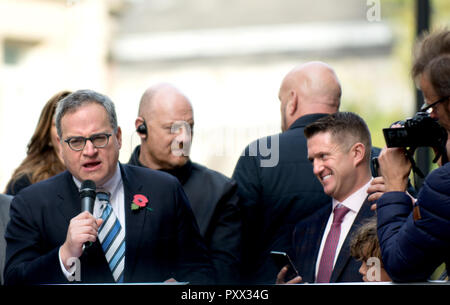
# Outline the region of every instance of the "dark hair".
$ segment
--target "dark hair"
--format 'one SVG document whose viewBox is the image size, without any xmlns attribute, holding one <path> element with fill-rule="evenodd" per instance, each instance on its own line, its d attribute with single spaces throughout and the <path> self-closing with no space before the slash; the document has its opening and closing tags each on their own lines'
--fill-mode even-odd
<svg viewBox="0 0 450 305">
<path fill-rule="evenodd" d="M 27 155 L 18 168 L 14 172 L 7 186 L 13 185 L 18 179 L 24 175 L 27 175 L 32 184 L 51 177 L 65 170 L 65 167 L 60 160 L 56 153 L 55 149 L 52 145 L 51 138 L 51 130 L 54 118 L 55 110 L 59 101 L 68 96 L 72 92 L 68 91 L 61 91 L 52 96 L 45 105 L 41 112 L 38 123 L 32 136 L 27 146 Z"/>
<path fill-rule="evenodd" d="M 428 72 L 429 79 L 437 95 L 441 97 L 445 97 L 450 96 L 450 54 L 439 55 L 436 59 L 431 60 L 426 71 Z"/>
<path fill-rule="evenodd" d="M 413 64 L 412 73 L 413 78 L 417 81 L 417 78 L 424 73 L 428 73 L 430 81 L 437 94 L 441 97 L 450 96 L 450 31 L 446 28 L 444 28 L 430 33 L 425 33 L 421 38 L 416 45 Z"/>
<path fill-rule="evenodd" d="M 351 256 L 358 260 L 367 261 L 368 258 L 373 257 L 378 257 L 381 261 L 381 252 L 378 239 L 377 232 L 377 219 L 375 215 L 373 217 L 366 219 L 362 224 L 352 236 L 350 243 L 350 252 Z"/>
<path fill-rule="evenodd" d="M 107 96 L 96 92 L 92 90 L 78 90 L 65 98 L 58 103 L 58 108 L 57 106 L 55 115 L 56 119 L 56 126 L 58 135 L 62 140 L 61 120 L 63 116 L 67 113 L 73 112 L 77 109 L 83 105 L 87 103 L 96 103 L 104 107 L 108 115 L 111 126 L 116 134 L 118 128 L 117 117 L 114 104 Z"/>
<path fill-rule="evenodd" d="M 304 133 L 307 139 L 319 133 L 326 132 L 330 132 L 337 143 L 347 150 L 349 150 L 354 144 L 360 142 L 366 147 L 365 156 L 365 160 L 369 163 L 371 148 L 371 138 L 369 128 L 363 119 L 355 113 L 349 112 L 337 112 L 323 117 L 307 126 L 304 130 Z"/>
</svg>

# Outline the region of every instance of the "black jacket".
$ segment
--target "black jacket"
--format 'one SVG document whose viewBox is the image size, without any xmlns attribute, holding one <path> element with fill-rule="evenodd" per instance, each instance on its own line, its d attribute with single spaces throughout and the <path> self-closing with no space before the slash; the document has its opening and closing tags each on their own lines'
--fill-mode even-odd
<svg viewBox="0 0 450 305">
<path fill-rule="evenodd" d="M 415 206 L 419 213 L 420 217 L 414 216 L 410 197 L 403 192 L 387 192 L 378 200 L 377 207 L 378 226 L 377 230 L 382 254 L 382 258 L 384 266 L 389 275 L 394 281 L 406 282 L 419 281 L 426 281 L 431 274 L 442 262 L 446 262 L 447 275 L 450 269 L 450 162 L 433 171 L 427 176 L 418 196 Z"/>
<path fill-rule="evenodd" d="M 319 209 L 330 202 L 330 198 L 324 194 L 322 186 L 313 173 L 311 164 L 307 158 L 307 152 L 306 139 L 302 130 L 308 125 L 327 114 L 314 114 L 304 116 L 295 121 L 287 131 L 276 135 L 257 140 L 258 145 L 263 140 L 276 146 L 276 137 L 278 137 L 278 163 L 272 167 L 263 167 L 261 161 L 265 159 L 260 151 L 255 155 L 250 149 L 255 143 L 248 145 L 238 161 L 233 174 L 233 178 L 238 184 L 239 195 L 242 199 L 241 209 L 243 216 L 243 254 L 242 252 L 244 282 L 252 284 L 273 284 L 273 279 L 279 271 L 266 262 L 272 245 L 280 238 L 291 242 L 291 233 L 296 223 Z M 276 153 L 277 149 L 273 146 L 272 151 Z M 277 247 L 283 246 L 278 243 Z"/>
<path fill-rule="evenodd" d="M 7 187 L 6 194 L 14 196 L 15 195 L 21 190 L 31 185 L 33 183 L 31 183 L 29 175 L 25 174 L 21 176 L 16 180 L 15 179 L 14 184 L 12 180 L 11 180 L 8 182 Z"/>
<path fill-rule="evenodd" d="M 239 272 L 241 237 L 241 217 L 238 208 L 238 204 L 239 198 L 237 194 L 237 186 L 235 182 L 221 174 L 189 160 L 184 166 L 167 172 L 178 178 L 188 198 L 201 233 L 211 253 L 211 257 L 217 274 L 217 283 L 222 284 L 236 284 L 239 279 Z M 139 161 L 140 145 L 134 151 L 129 161 L 129 164 L 143 166 Z"/>
</svg>

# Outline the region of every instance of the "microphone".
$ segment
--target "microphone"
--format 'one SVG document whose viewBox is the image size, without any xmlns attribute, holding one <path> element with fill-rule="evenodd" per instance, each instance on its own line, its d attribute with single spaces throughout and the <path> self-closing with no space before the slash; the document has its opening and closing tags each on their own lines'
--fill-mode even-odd
<svg viewBox="0 0 450 305">
<path fill-rule="evenodd" d="M 80 190 L 81 206 L 81 212 L 87 211 L 92 214 L 93 214 L 94 202 L 95 202 L 96 194 L 96 186 L 94 181 L 90 180 L 86 180 L 82 182 Z M 92 245 L 92 242 L 85 242 L 83 245 L 83 251 Z"/>
<path fill-rule="evenodd" d="M 90 180 L 86 180 L 82 182 L 80 190 L 81 206 L 81 212 L 87 211 L 92 214 L 93 214 L 93 209 L 96 196 L 96 186 L 94 181 Z"/>
</svg>

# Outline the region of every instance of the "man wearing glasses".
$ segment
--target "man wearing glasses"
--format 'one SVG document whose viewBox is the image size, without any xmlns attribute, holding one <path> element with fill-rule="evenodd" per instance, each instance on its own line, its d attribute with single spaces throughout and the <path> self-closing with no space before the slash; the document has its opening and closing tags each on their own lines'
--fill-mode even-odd
<svg viewBox="0 0 450 305">
<path fill-rule="evenodd" d="M 425 281 L 438 266 L 445 262 L 447 269 L 447 274 L 450 269 L 450 163 L 441 162 L 441 167 L 433 171 L 427 176 L 415 202 L 405 193 L 407 179 L 411 169 L 411 164 L 405 156 L 404 149 L 400 148 L 385 148 L 378 157 L 381 173 L 385 182 L 386 193 L 377 201 L 378 233 L 384 267 L 394 281 Z M 426 103 L 422 110 L 429 113 L 431 118 L 437 119 L 440 125 L 450 132 L 450 30 L 444 29 L 425 36 L 418 46 L 412 72 L 417 84 L 423 93 Z M 449 156 L 449 145 L 447 140 L 447 156 Z"/>
<path fill-rule="evenodd" d="M 5 277 L 5 284 L 66 283 L 73 280 L 89 283 L 160 282 L 167 280 L 188 281 L 194 283 L 208 283 L 211 270 L 210 260 L 193 215 L 181 186 L 176 179 L 167 174 L 127 165 L 120 164 L 118 160 L 121 143 L 121 130 L 118 126 L 114 105 L 108 97 L 90 90 L 80 90 L 61 100 L 56 110 L 56 124 L 61 153 L 67 170 L 52 178 L 33 185 L 17 194 L 11 205 L 11 219 L 5 235 L 7 243 Z M 97 193 L 93 213 L 81 212 L 79 193 L 80 186 L 85 179 L 95 182 Z"/>
</svg>

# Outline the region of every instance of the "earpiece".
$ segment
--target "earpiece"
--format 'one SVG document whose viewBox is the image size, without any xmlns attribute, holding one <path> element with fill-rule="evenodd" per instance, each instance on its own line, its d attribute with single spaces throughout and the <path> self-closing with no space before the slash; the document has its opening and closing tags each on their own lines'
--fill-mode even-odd
<svg viewBox="0 0 450 305">
<path fill-rule="evenodd" d="M 136 131 L 139 133 L 144 134 L 146 135 L 147 133 L 147 128 L 145 122 L 139 126 L 138 127 Z"/>
<path fill-rule="evenodd" d="M 143 121 L 143 123 L 137 127 L 136 131 L 141 134 L 147 135 L 147 126 L 145 121 Z"/>
</svg>

